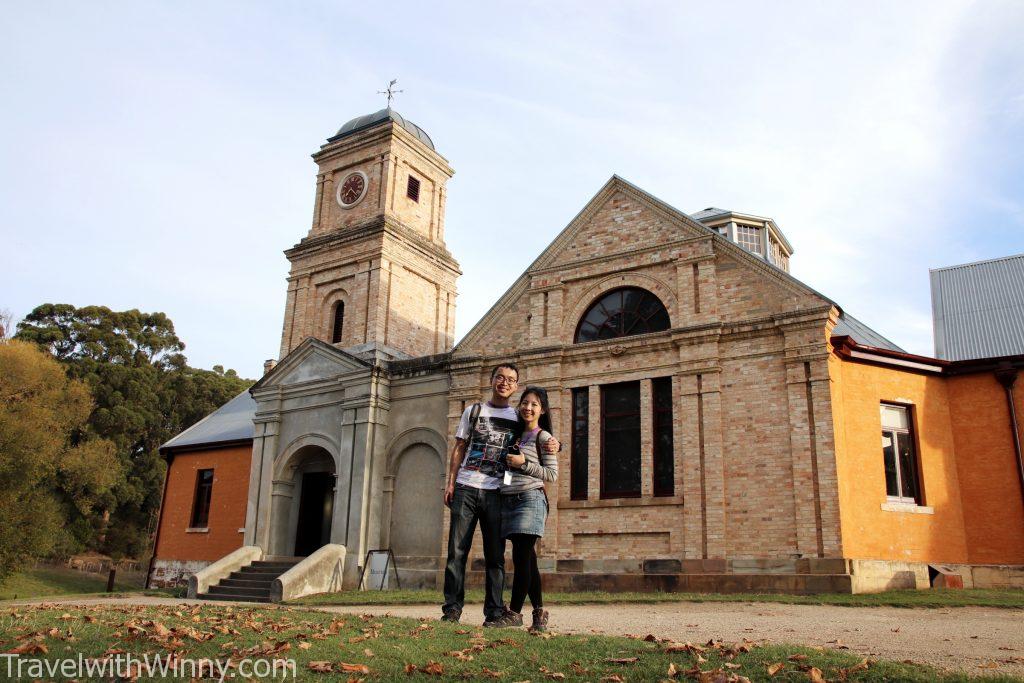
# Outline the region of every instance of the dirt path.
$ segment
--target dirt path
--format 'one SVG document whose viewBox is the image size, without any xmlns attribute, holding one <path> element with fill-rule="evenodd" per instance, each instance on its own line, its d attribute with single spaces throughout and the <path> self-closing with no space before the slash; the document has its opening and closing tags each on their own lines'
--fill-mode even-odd
<svg viewBox="0 0 1024 683">
<path fill-rule="evenodd" d="M 654 635 L 679 641 L 704 642 L 711 638 L 740 642 L 745 639 L 837 648 L 841 646 L 867 657 L 928 664 L 945 670 L 958 670 L 970 674 L 1000 673 L 1024 676 L 1024 611 L 978 607 L 929 609 L 872 608 L 751 603 L 664 603 L 643 605 L 552 606 L 550 629 L 562 633 L 605 633 L 611 635 Z M 436 617 L 440 615 L 438 607 L 326 607 L 330 611 Z M 467 606 L 465 622 L 483 617 L 480 606 Z"/>
<path fill-rule="evenodd" d="M 552 606 L 551 630 L 562 633 L 603 633 L 611 635 L 654 635 L 679 641 L 704 642 L 711 638 L 739 642 L 744 639 L 836 648 L 841 646 L 866 657 L 915 662 L 974 675 L 999 673 L 1024 676 L 1024 610 L 970 607 L 960 608 L 915 609 L 788 605 L 765 603 L 661 603 L 641 605 Z M 386 614 L 407 617 L 440 617 L 438 606 L 332 606 L 314 608 L 332 612 Z M 48 601 L 75 604 L 180 604 L 187 601 L 145 597 L 130 597 L 119 599 L 79 599 Z M 477 624 L 483 619 L 480 605 L 469 605 L 465 611 L 464 623 Z"/>
</svg>

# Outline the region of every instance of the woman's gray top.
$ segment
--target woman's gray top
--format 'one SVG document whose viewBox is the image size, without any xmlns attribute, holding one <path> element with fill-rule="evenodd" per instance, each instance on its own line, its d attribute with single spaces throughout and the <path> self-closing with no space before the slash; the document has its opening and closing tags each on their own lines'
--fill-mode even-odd
<svg viewBox="0 0 1024 683">
<path fill-rule="evenodd" d="M 512 474 L 511 482 L 501 487 L 501 494 L 515 494 L 530 490 L 543 488 L 545 482 L 553 482 L 557 479 L 558 471 L 557 454 L 538 453 L 538 444 L 542 445 L 552 438 L 548 432 L 541 430 L 533 434 L 525 433 L 520 443 L 520 454 L 526 457 L 526 461 L 521 468 L 509 467 L 508 472 Z"/>
</svg>

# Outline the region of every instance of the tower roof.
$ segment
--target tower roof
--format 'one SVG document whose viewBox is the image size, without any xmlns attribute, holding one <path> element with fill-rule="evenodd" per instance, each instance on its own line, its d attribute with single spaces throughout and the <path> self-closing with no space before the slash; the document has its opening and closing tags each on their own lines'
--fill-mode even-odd
<svg viewBox="0 0 1024 683">
<path fill-rule="evenodd" d="M 343 137 L 388 121 L 393 121 L 400 125 L 434 152 L 436 150 L 430 136 L 421 128 L 389 107 L 374 113 L 354 118 L 344 124 L 333 137 L 329 138 L 330 143 Z"/>
</svg>

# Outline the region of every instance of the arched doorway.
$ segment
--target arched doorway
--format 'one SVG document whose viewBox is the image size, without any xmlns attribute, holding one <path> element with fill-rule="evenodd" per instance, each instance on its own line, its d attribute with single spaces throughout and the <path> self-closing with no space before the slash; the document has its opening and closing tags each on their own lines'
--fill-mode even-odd
<svg viewBox="0 0 1024 683">
<path fill-rule="evenodd" d="M 330 541 L 336 480 L 334 459 L 325 448 L 315 445 L 306 445 L 294 452 L 274 482 L 273 491 L 273 535 L 270 554 L 282 556 L 308 556 Z"/>
<path fill-rule="evenodd" d="M 423 443 L 415 443 L 404 450 L 399 457 L 395 478 L 390 531 L 390 543 L 395 556 L 410 558 L 437 558 L 441 553 L 443 472 L 441 460 L 433 448 Z"/>
</svg>

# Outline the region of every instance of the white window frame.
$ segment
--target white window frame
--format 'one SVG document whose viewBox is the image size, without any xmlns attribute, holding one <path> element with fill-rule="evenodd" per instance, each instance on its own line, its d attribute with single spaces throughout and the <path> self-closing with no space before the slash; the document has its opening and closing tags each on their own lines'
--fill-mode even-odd
<svg viewBox="0 0 1024 683">
<path fill-rule="evenodd" d="M 880 420 L 882 410 L 886 408 L 900 410 L 905 414 L 907 427 L 903 428 L 886 426 L 882 425 L 881 430 L 883 437 L 887 434 L 891 435 L 896 475 L 896 489 L 899 495 L 891 496 L 886 488 L 886 502 L 917 506 L 922 505 L 923 501 L 902 495 L 903 487 L 903 473 L 899 455 L 898 434 L 906 434 L 913 449 L 913 457 L 916 464 L 915 485 L 919 498 L 923 498 L 921 479 L 919 454 L 913 428 L 913 414 L 909 406 L 893 403 L 881 402 L 880 407 Z M 883 447 L 883 474 L 885 466 L 884 445 Z"/>
</svg>

